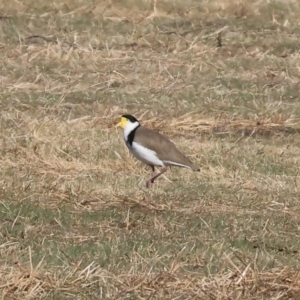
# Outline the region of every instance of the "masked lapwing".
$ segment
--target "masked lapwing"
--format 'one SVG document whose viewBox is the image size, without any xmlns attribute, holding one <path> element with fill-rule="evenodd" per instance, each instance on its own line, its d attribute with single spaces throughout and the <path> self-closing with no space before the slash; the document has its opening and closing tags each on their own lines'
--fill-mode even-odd
<svg viewBox="0 0 300 300">
<path fill-rule="evenodd" d="M 169 166 L 176 166 L 190 169 L 194 171 L 199 171 L 200 169 L 195 165 L 183 154 L 176 147 L 169 139 L 161 134 L 140 125 L 139 121 L 134 116 L 125 114 L 127 115 L 122 115 L 120 122 L 115 126 L 124 128 L 124 139 L 127 146 L 131 152 L 135 157 L 151 167 L 152 171 L 152 177 L 148 180 L 146 184 L 148 188 L 152 187 L 154 180 L 166 172 Z M 157 174 L 155 172 L 155 167 L 162 167 L 161 172 Z"/>
</svg>

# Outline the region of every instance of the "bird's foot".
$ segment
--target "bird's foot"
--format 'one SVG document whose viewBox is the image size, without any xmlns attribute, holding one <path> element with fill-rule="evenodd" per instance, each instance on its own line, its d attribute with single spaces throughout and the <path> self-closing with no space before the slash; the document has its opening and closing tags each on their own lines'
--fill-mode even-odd
<svg viewBox="0 0 300 300">
<path fill-rule="evenodd" d="M 154 183 L 151 179 L 147 181 L 146 186 L 148 188 L 152 188 L 152 187 Z"/>
</svg>

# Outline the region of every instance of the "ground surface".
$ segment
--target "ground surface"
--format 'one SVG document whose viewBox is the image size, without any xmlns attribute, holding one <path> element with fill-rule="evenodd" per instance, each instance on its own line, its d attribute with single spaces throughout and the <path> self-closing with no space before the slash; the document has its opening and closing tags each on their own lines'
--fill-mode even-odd
<svg viewBox="0 0 300 300">
<path fill-rule="evenodd" d="M 299 177 L 300 155 L 300 103 L 299 94 L 300 72 L 300 5 L 298 1 L 233 1 L 166 0 L 148 1 L 82 1 L 2 0 L 0 4 L 0 129 L 0 171 L 0 292 L 2 299 L 300 299 L 300 293 L 300 236 Z M 196 175 L 187 170 L 173 169 L 157 181 L 152 190 L 147 190 L 144 185 L 150 174 L 149 170 L 130 156 L 122 140 L 122 132 L 114 128 L 122 113 L 134 114 L 144 124 L 169 136 L 202 170 Z"/>
</svg>

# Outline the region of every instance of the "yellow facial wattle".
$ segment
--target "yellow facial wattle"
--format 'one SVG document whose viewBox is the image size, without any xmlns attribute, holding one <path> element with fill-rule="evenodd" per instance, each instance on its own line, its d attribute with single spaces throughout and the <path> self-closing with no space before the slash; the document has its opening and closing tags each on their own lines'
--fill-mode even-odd
<svg viewBox="0 0 300 300">
<path fill-rule="evenodd" d="M 122 127 L 124 129 L 125 128 L 128 121 L 127 118 L 123 117 L 122 117 L 120 121 L 116 126 L 117 127 Z"/>
</svg>

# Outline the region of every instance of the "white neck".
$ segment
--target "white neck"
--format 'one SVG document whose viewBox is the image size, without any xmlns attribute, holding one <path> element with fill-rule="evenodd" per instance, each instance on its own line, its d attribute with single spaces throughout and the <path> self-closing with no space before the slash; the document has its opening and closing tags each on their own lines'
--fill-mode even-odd
<svg viewBox="0 0 300 300">
<path fill-rule="evenodd" d="M 139 122 L 135 121 L 137 122 L 131 123 L 133 122 L 127 122 L 126 127 L 124 129 L 124 138 L 126 142 L 128 137 L 128 136 L 133 130 L 139 126 Z"/>
</svg>

